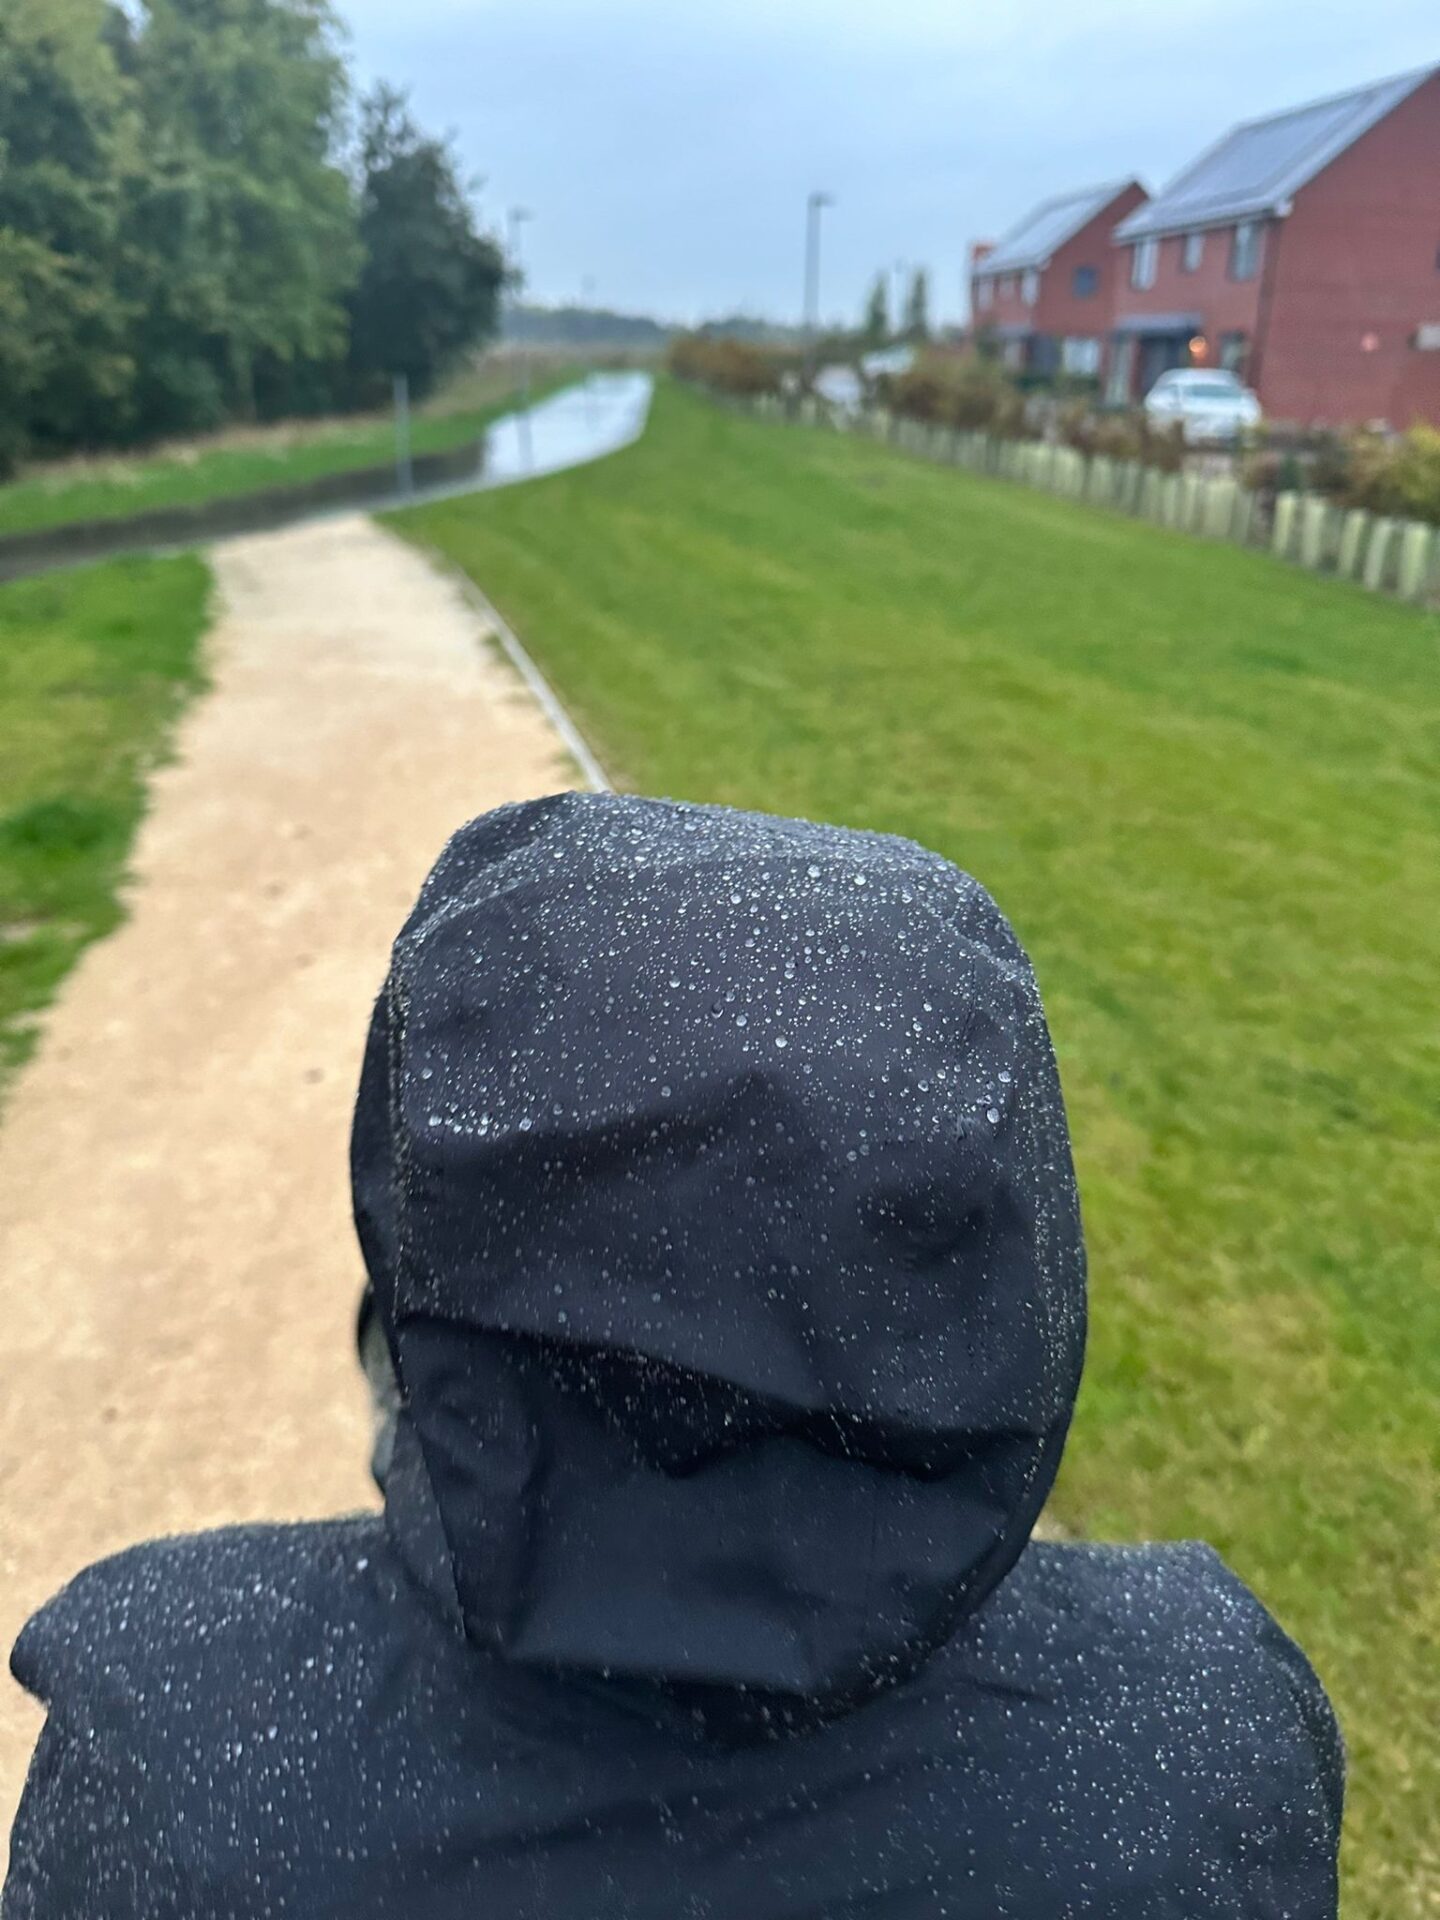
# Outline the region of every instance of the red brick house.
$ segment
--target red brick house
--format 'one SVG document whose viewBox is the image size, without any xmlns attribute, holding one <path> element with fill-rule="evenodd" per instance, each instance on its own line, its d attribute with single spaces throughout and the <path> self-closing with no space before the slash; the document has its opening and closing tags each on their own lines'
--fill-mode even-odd
<svg viewBox="0 0 1440 1920">
<path fill-rule="evenodd" d="M 1432 67 L 1235 128 L 1157 196 L 1119 223 L 1114 237 L 1123 263 L 1112 331 L 1106 396 L 1116 401 L 1140 398 L 1166 369 L 1195 363 L 1230 366 L 1255 388 L 1269 417 L 1311 423 L 1440 421 L 1440 67 Z"/>
<path fill-rule="evenodd" d="M 1111 240 L 1116 224 L 1146 201 L 1145 189 L 1134 179 L 1074 192 L 1042 203 L 994 246 L 973 248 L 971 263 L 972 326 L 975 334 L 998 342 L 1005 363 L 1018 371 L 1042 374 L 1100 375 L 1124 264 Z"/>
</svg>

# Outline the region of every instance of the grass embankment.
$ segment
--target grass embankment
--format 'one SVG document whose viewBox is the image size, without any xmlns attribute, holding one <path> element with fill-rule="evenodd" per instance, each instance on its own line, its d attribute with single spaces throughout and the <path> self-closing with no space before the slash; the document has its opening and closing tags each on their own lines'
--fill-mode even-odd
<svg viewBox="0 0 1440 1920">
<path fill-rule="evenodd" d="M 46 528 L 84 520 L 120 518 L 155 509 L 197 504 L 388 462 L 395 453 L 394 421 L 388 414 L 289 422 L 272 426 L 236 429 L 131 455 L 71 459 L 36 468 L 0 488 L 0 535 Z M 412 417 L 412 451 L 417 454 L 446 450 L 474 439 L 514 402 L 518 376 L 513 362 L 481 367 L 454 380 Z M 537 367 L 532 389 L 538 398 L 577 376 L 573 365 L 547 362 Z"/>
<path fill-rule="evenodd" d="M 201 680 L 199 641 L 205 622 L 209 575 L 197 556 L 160 560 L 128 560 L 0 586 L 0 1090 L 33 1041 L 35 1018 L 86 944 L 115 926 L 122 913 L 117 896 L 134 831 L 143 810 L 145 774 L 163 753 L 178 708 Z"/>
<path fill-rule="evenodd" d="M 1370 1920 L 1430 1919 L 1440 1898 L 1440 1695 L 1436 1421 L 1440 1347 L 1433 1197 L 1439 1191 L 1435 740 L 1440 622 L 1240 549 L 1203 543 L 983 478 L 914 463 L 859 441 L 744 421 L 662 388 L 646 440 L 610 461 L 522 489 L 408 512 L 395 523 L 465 566 L 518 627 L 610 768 L 634 788 L 895 830 L 943 850 L 990 885 L 1034 954 L 1061 1056 L 1086 1207 L 1093 1280 L 1092 1354 L 1057 1508 L 1078 1531 L 1119 1538 L 1203 1536 L 1214 1542 L 1309 1649 L 1339 1704 L 1352 1754 L 1346 1912 Z"/>
</svg>

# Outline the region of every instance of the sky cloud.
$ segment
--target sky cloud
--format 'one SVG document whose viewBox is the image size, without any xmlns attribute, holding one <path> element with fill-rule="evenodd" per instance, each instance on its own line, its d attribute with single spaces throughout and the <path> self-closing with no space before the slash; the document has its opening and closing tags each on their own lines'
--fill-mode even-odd
<svg viewBox="0 0 1440 1920">
<path fill-rule="evenodd" d="M 826 233 L 823 305 L 828 314 L 857 312 L 873 273 L 904 259 L 930 268 L 939 312 L 959 314 L 966 243 L 997 234 L 1047 193 L 1137 172 L 1156 186 L 1235 120 L 1440 59 L 1433 0 L 1316 0 L 1300 13 L 1292 0 L 1193 0 L 1188 9 L 1156 9 L 1150 0 L 1088 0 L 1084 8 L 1025 0 L 995 9 L 957 0 L 732 0 L 722 9 L 682 9 L 654 0 L 489 0 L 341 0 L 362 79 L 381 75 L 409 88 L 424 121 L 455 130 L 465 163 L 481 177 L 480 207 L 495 225 L 516 201 L 535 211 L 526 242 L 533 292 L 549 301 L 576 297 L 589 278 L 605 303 L 683 318 L 741 308 L 792 317 L 799 308 L 804 197 L 816 185 L 837 195 Z"/>
</svg>

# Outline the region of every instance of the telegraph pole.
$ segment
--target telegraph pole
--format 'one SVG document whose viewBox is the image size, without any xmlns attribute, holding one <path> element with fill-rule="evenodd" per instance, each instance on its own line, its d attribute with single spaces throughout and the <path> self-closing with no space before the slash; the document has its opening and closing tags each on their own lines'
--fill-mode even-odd
<svg viewBox="0 0 1440 1920">
<path fill-rule="evenodd" d="M 531 385 L 528 346 L 522 337 L 519 319 L 520 291 L 523 280 L 521 261 L 522 226 L 534 217 L 525 207 L 515 206 L 509 211 L 507 250 L 515 289 L 512 302 L 512 315 L 516 324 L 516 348 L 519 360 L 520 384 L 517 430 L 520 437 L 523 464 L 528 467 L 533 464 L 530 431 L 529 410 L 531 402 Z"/>
<path fill-rule="evenodd" d="M 397 484 L 400 495 L 410 497 L 414 491 L 411 445 L 409 390 L 408 374 L 399 373 L 393 379 Z"/>
<path fill-rule="evenodd" d="M 824 210 L 834 205 L 833 195 L 822 191 L 811 191 L 807 201 L 804 303 L 803 323 L 807 384 L 813 380 L 819 318 L 821 216 Z"/>
</svg>

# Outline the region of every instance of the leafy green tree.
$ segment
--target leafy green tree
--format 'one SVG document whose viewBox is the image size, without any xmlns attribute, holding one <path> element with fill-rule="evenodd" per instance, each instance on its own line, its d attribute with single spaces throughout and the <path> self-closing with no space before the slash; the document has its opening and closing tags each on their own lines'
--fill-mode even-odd
<svg viewBox="0 0 1440 1920">
<path fill-rule="evenodd" d="M 505 262 L 477 227 L 450 146 L 417 130 L 399 94 L 380 88 L 364 106 L 356 169 L 349 168 L 349 90 L 330 0 L 0 0 L 0 469 L 29 447 L 53 448 L 205 429 L 237 415 L 321 410 L 369 397 L 382 376 L 404 371 L 421 394 L 453 359 L 493 328 Z"/>
<path fill-rule="evenodd" d="M 921 344 L 930 337 L 929 300 L 929 284 L 927 271 L 920 267 L 913 274 L 905 306 L 903 332 L 908 339 Z"/>
<path fill-rule="evenodd" d="M 146 0 L 132 54 L 145 128 L 147 169 L 130 198 L 127 228 L 142 315 L 137 338 L 140 418 L 150 432 L 213 424 L 229 414 L 254 415 L 260 368 L 332 360 L 344 350 L 345 299 L 360 266 L 354 205 L 341 154 L 348 94 L 336 23 L 326 0 Z"/>
<path fill-rule="evenodd" d="M 414 393 L 422 396 L 461 353 L 494 331 L 506 264 L 494 242 L 479 232 L 450 142 L 421 133 L 410 116 L 404 94 L 382 84 L 362 104 L 360 230 L 365 262 L 350 302 L 351 364 L 359 390 L 374 389 L 388 376 L 406 374 Z"/>
<path fill-rule="evenodd" d="M 889 309 L 887 276 L 883 273 L 877 275 L 868 297 L 862 322 L 862 332 L 867 344 L 878 345 L 888 339 L 890 331 Z"/>
<path fill-rule="evenodd" d="M 119 290 L 121 184 L 138 151 L 138 131 L 129 88 L 116 59 L 111 32 L 114 15 L 106 0 L 5 0 L 0 9 L 0 458 L 11 457 L 27 442 L 50 446 L 109 438 L 128 415 L 132 368 L 128 347 L 130 313 Z"/>
<path fill-rule="evenodd" d="M 33 403 L 54 364 L 55 348 L 46 338 L 38 318 L 49 308 L 62 267 L 56 256 L 35 239 L 0 228 L 0 479 L 7 477 L 30 442 Z"/>
</svg>

